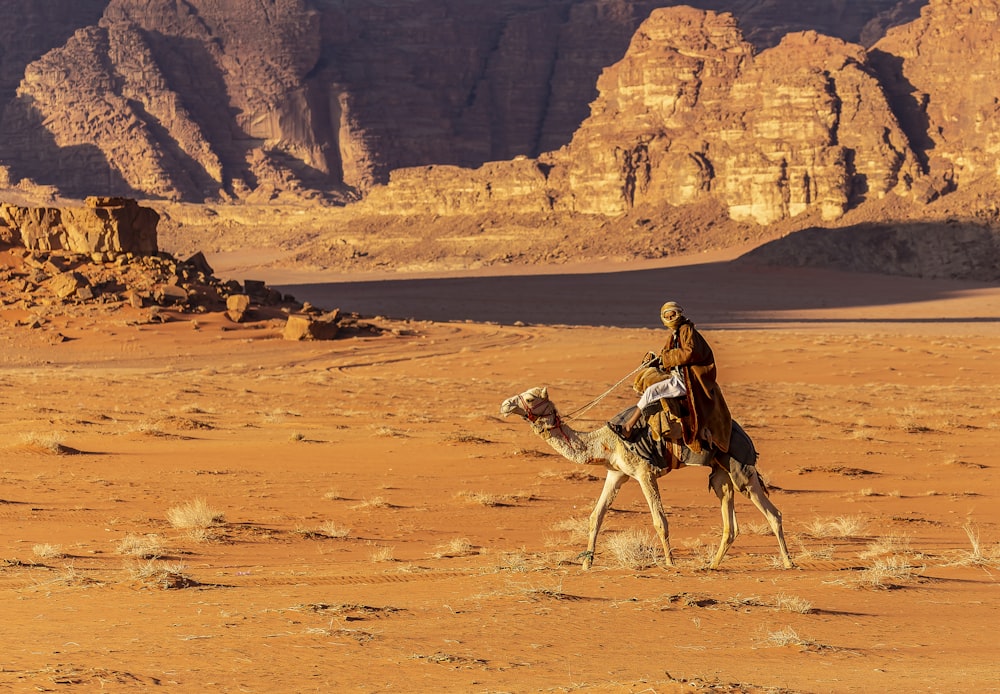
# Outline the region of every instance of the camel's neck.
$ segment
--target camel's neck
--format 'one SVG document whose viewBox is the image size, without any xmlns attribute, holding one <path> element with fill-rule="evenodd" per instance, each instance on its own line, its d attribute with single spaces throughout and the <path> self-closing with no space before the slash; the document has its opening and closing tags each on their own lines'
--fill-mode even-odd
<svg viewBox="0 0 1000 694">
<path fill-rule="evenodd" d="M 574 463 L 589 465 L 602 465 L 608 460 L 610 451 L 601 444 L 601 438 L 598 434 L 600 430 L 592 432 L 577 432 L 563 422 L 559 426 L 548 429 L 536 429 L 536 433 L 546 440 L 548 444 L 560 454 Z"/>
</svg>

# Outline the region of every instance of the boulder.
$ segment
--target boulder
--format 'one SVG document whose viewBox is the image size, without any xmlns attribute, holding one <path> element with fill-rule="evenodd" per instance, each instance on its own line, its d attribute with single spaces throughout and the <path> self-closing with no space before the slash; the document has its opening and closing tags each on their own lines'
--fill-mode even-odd
<svg viewBox="0 0 1000 694">
<path fill-rule="evenodd" d="M 226 301 L 226 315 L 232 322 L 240 323 L 244 321 L 250 306 L 250 296 L 243 294 L 233 294 L 228 297 Z"/>
<path fill-rule="evenodd" d="M 296 341 L 305 340 L 330 340 L 335 339 L 339 330 L 339 324 L 340 314 L 338 310 L 318 317 L 307 315 L 297 314 L 289 316 L 283 334 L 284 339 Z"/>
<path fill-rule="evenodd" d="M 50 290 L 60 299 L 67 299 L 77 294 L 78 290 L 86 285 L 86 281 L 77 272 L 65 272 L 52 277 L 47 283 Z"/>
<path fill-rule="evenodd" d="M 152 255 L 158 253 L 157 228 L 159 214 L 151 208 L 140 206 L 135 200 L 123 198 L 88 197 L 83 208 L 35 207 L 24 207 L 8 204 L 0 204 L 0 222 L 11 230 L 13 240 L 31 250 L 41 251 L 62 250 L 89 256 L 100 254 L 110 256 L 126 253 L 141 255 Z"/>
<path fill-rule="evenodd" d="M 162 306 L 174 305 L 187 303 L 189 296 L 187 291 L 182 287 L 170 284 L 162 283 L 155 286 L 153 290 L 153 300 L 158 304 Z"/>
</svg>

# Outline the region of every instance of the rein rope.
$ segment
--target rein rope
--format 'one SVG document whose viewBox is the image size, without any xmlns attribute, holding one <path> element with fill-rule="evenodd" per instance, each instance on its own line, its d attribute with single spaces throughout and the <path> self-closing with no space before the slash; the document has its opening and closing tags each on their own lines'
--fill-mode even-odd
<svg viewBox="0 0 1000 694">
<path fill-rule="evenodd" d="M 577 418 L 591 409 L 613 392 L 627 380 L 643 369 L 649 367 L 657 360 L 654 358 L 641 364 L 622 378 L 601 394 L 583 406 L 564 416 L 564 420 L 572 420 Z"/>
</svg>

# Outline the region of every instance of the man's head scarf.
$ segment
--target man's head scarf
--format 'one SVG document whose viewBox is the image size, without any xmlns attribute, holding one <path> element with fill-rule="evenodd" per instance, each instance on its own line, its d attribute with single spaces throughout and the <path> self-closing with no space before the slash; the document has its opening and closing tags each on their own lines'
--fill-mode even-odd
<svg viewBox="0 0 1000 694">
<path fill-rule="evenodd" d="M 671 327 L 676 325 L 683 317 L 683 309 L 676 301 L 670 301 L 665 303 L 661 306 L 660 313 L 661 320 L 665 326 Z"/>
</svg>

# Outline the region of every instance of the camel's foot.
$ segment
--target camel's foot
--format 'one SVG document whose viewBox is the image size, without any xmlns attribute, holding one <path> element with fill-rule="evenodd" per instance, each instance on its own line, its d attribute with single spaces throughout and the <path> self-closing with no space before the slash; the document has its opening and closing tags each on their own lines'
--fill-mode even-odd
<svg viewBox="0 0 1000 694">
<path fill-rule="evenodd" d="M 707 567 L 710 570 L 718 570 L 723 562 L 727 555 L 724 553 L 716 554 Z"/>
<path fill-rule="evenodd" d="M 582 559 L 582 570 L 588 570 L 592 567 L 594 556 L 594 552 L 589 550 L 582 552 L 577 557 Z"/>
<path fill-rule="evenodd" d="M 786 557 L 782 561 L 784 569 L 792 569 L 797 568 L 794 562 L 790 558 Z"/>
</svg>

